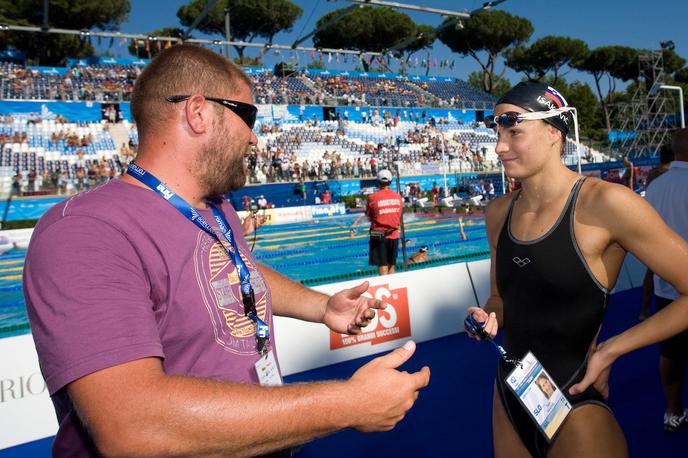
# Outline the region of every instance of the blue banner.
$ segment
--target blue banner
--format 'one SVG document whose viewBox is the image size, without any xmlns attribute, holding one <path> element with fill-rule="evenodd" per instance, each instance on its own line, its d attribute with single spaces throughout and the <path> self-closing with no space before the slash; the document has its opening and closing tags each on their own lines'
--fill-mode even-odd
<svg viewBox="0 0 688 458">
<path fill-rule="evenodd" d="M 0 201 L 0 214 L 5 215 L 6 213 L 5 221 L 28 220 L 37 220 L 54 205 L 65 199 L 65 197 L 56 197 L 52 198 L 29 199 L 13 200 L 9 201 L 9 210 L 8 208 L 8 201 L 4 200 Z"/>
<path fill-rule="evenodd" d="M 0 51 L 0 60 L 16 62 L 20 63 L 26 60 L 26 56 L 23 52 L 16 49 L 12 49 L 8 48 Z"/>
<path fill-rule="evenodd" d="M 380 72 L 366 72 L 342 70 L 314 69 L 304 69 L 303 71 L 306 75 L 313 76 L 320 76 L 324 78 L 338 76 L 353 77 L 357 78 L 362 77 L 394 79 L 402 81 L 407 80 L 405 81 L 452 82 L 457 82 L 458 78 L 417 75 L 401 75 L 391 72 L 382 73 Z"/>
<path fill-rule="evenodd" d="M 393 117 L 397 115 L 400 121 L 407 120 L 421 122 L 427 122 L 433 117 L 438 123 L 441 118 L 451 123 L 463 123 L 467 124 L 476 122 L 478 110 L 428 108 L 403 108 L 383 107 L 335 106 L 334 111 L 334 117 L 349 120 L 355 122 L 371 122 L 382 123 L 381 117 L 385 111 L 390 112 Z M 259 121 L 270 123 L 276 121 L 297 121 L 315 120 L 320 121 L 324 120 L 323 106 L 288 105 L 285 110 L 259 110 Z"/>
<path fill-rule="evenodd" d="M 269 73 L 273 72 L 273 69 L 266 67 L 242 67 L 242 70 L 248 75 L 260 74 L 265 73 Z"/>
<path fill-rule="evenodd" d="M 133 122 L 133 116 L 132 118 L 130 103 L 126 102 L 123 102 L 119 104 L 120 112 L 120 119 L 125 120 L 132 122 Z"/>
<path fill-rule="evenodd" d="M 37 71 L 42 74 L 48 76 L 63 76 L 69 72 L 69 69 L 65 67 L 55 67 L 33 66 L 28 66 L 27 68 L 34 71 Z"/>
<path fill-rule="evenodd" d="M 71 67 L 95 65 L 123 65 L 146 66 L 150 61 L 150 59 L 122 57 L 94 56 L 87 57 L 76 59 L 67 59 L 68 66 Z"/>
<path fill-rule="evenodd" d="M 101 110 L 101 104 L 96 102 L 47 102 L 25 101 L 0 101 L 0 113 L 8 114 L 11 113 L 13 117 L 21 119 L 22 115 L 27 116 L 31 113 L 40 114 L 42 120 L 55 119 L 56 115 L 61 115 L 71 122 L 78 121 L 99 121 L 102 119 Z"/>
</svg>

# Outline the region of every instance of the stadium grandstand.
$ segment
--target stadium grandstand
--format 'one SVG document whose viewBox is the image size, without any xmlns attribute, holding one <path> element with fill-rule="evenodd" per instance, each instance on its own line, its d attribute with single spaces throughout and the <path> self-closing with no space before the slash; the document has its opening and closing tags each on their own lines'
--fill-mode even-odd
<svg viewBox="0 0 688 458">
<path fill-rule="evenodd" d="M 375 164 L 398 163 L 402 176 L 418 175 L 425 164 L 436 164 L 443 173 L 496 172 L 499 168 L 494 150 L 496 135 L 476 121 L 477 107 L 491 107 L 496 99 L 458 79 L 394 75 L 362 72 L 306 70 L 297 75 L 281 77 L 264 68 L 245 68 L 255 87 L 256 101 L 267 109 L 272 105 L 286 106 L 282 117 L 262 116 L 258 126 L 259 146 L 250 159 L 253 183 L 265 183 L 298 179 L 313 180 L 374 176 Z M 139 60 L 137 65 L 118 63 L 89 63 L 82 59 L 69 59 L 70 67 L 39 68 L 8 62 L 0 63 L 0 91 L 5 101 L 33 101 L 40 110 L 27 112 L 28 106 L 6 104 L 0 122 L 0 138 L 2 145 L 0 195 L 9 196 L 15 176 L 21 176 L 23 192 L 49 192 L 70 193 L 100 182 L 112 173 L 117 176 L 133 156 L 137 143 L 137 135 L 126 106 L 135 80 L 146 60 Z M 102 108 L 102 120 L 70 120 L 51 111 L 51 102 L 98 102 Z M 583 145 L 582 152 L 586 162 L 601 162 L 605 157 Z M 565 159 L 569 164 L 575 161 L 576 145 L 568 140 Z M 112 132 L 126 130 L 125 138 L 114 139 Z M 325 112 L 321 104 L 327 100 L 335 105 Z M 22 111 L 12 112 L 10 106 L 20 107 Z"/>
</svg>

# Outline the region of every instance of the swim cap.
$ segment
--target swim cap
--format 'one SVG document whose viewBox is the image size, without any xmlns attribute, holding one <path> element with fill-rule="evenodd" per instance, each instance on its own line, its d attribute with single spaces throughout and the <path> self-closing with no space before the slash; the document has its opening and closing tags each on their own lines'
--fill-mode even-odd
<svg viewBox="0 0 688 458">
<path fill-rule="evenodd" d="M 543 82 L 534 80 L 520 82 L 505 94 L 497 101 L 497 105 L 502 104 L 510 104 L 518 106 L 530 112 L 547 111 L 568 106 L 568 104 L 562 95 L 555 89 Z M 560 113 L 554 116 L 543 119 L 543 121 L 553 126 L 562 132 L 567 135 L 569 131 L 569 123 L 571 118 L 569 113 Z"/>
<path fill-rule="evenodd" d="M 424 245 L 419 248 L 420 253 L 421 252 L 427 252 L 429 249 L 427 245 Z"/>
</svg>

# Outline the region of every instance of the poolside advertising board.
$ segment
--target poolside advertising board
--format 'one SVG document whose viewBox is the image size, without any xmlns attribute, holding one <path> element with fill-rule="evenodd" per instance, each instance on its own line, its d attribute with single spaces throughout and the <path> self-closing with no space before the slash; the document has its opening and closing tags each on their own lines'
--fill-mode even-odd
<svg viewBox="0 0 688 458">
<path fill-rule="evenodd" d="M 309 323 L 282 317 L 275 317 L 275 334 L 282 373 L 287 375 L 335 363 L 394 349 L 410 339 L 421 342 L 461 332 L 466 308 L 475 304 L 475 296 L 466 265 L 461 263 L 399 273 L 366 279 L 370 284 L 367 294 L 389 303 L 389 309 L 379 312 L 377 318 L 358 336 L 335 334 L 321 324 Z M 314 289 L 330 294 L 361 284 L 363 279 L 319 286 Z"/>
<path fill-rule="evenodd" d="M 57 431 L 57 419 L 45 382 L 40 371 L 32 337 L 28 334 L 19 336 L 0 339 L 0 449 L 55 435 Z"/>
</svg>

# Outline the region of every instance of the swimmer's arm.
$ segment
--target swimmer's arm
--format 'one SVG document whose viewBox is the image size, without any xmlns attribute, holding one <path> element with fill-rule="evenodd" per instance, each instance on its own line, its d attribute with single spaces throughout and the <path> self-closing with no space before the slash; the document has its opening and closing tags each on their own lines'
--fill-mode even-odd
<svg viewBox="0 0 688 458">
<path fill-rule="evenodd" d="M 645 201 L 627 188 L 616 185 L 606 185 L 604 190 L 592 204 L 592 215 L 605 215 L 599 221 L 609 229 L 611 241 L 617 243 L 632 253 L 651 270 L 671 284 L 679 292 L 679 298 L 658 313 L 618 335 L 604 342 L 592 356 L 584 379 L 578 384 L 571 387 L 572 393 L 581 392 L 594 383 L 596 388 L 604 394 L 608 391 L 607 380 L 610 365 L 622 355 L 663 340 L 688 328 L 688 247 L 688 243 L 666 225 L 658 213 Z"/>
<path fill-rule="evenodd" d="M 363 296 L 369 287 L 368 282 L 363 282 L 358 286 L 340 291 L 331 296 L 313 290 L 291 280 L 263 264 L 259 264 L 260 271 L 264 275 L 271 292 L 273 312 L 275 315 L 289 317 L 313 322 L 322 323 L 335 332 L 353 334 L 361 334 L 361 328 L 367 326 L 375 315 L 375 309 L 386 309 L 386 302 Z"/>
<path fill-rule="evenodd" d="M 634 255 L 652 271 L 671 284 L 679 292 L 679 298 L 653 317 L 621 334 L 609 346 L 609 350 L 620 355 L 665 339 L 688 328 L 688 252 L 688 242 L 668 227 L 657 212 L 644 200 L 629 190 L 618 186 L 613 186 L 613 190 L 607 198 L 601 199 L 606 206 L 606 224 L 609 224 L 612 239 Z"/>
</svg>

